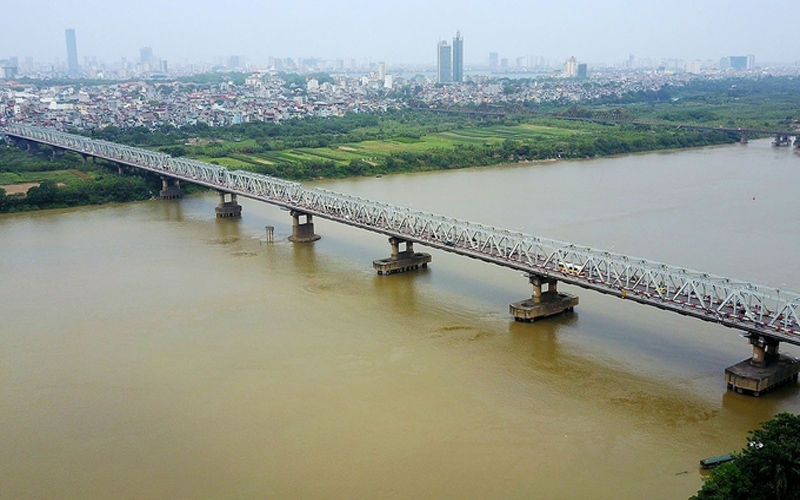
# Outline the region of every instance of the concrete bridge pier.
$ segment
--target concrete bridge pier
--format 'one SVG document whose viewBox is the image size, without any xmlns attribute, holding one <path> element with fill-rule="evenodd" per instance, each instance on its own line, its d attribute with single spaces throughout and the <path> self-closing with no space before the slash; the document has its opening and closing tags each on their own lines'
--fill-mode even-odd
<svg viewBox="0 0 800 500">
<path fill-rule="evenodd" d="M 781 355 L 779 351 L 779 340 L 771 337 L 751 334 L 747 337 L 749 342 L 753 347 L 752 357 L 725 369 L 725 379 L 728 389 L 741 393 L 745 392 L 757 396 L 782 384 L 792 381 L 797 381 L 800 370 L 800 363 L 792 357 Z"/>
<path fill-rule="evenodd" d="M 777 134 L 774 141 L 772 142 L 773 146 L 788 146 L 789 144 L 789 136 L 787 135 L 781 134 Z"/>
<path fill-rule="evenodd" d="M 182 198 L 183 192 L 180 186 L 180 179 L 174 179 L 173 185 L 169 185 L 169 177 L 162 177 L 162 189 L 159 194 L 161 199 L 177 199 Z"/>
<path fill-rule="evenodd" d="M 414 270 L 420 267 L 425 268 L 432 260 L 430 254 L 422 252 L 415 252 L 413 248 L 413 242 L 390 236 L 389 240 L 392 250 L 391 257 L 383 259 L 373 260 L 373 266 L 379 275 L 389 274 Z M 400 248 L 400 244 L 405 244 L 405 248 L 402 252 Z"/>
<path fill-rule="evenodd" d="M 235 193 L 227 193 L 223 191 L 218 191 L 220 199 L 218 206 L 215 209 L 216 217 L 218 218 L 241 217 L 242 207 L 237 202 L 237 196 Z M 230 200 L 226 200 L 228 194 L 230 195 Z"/>
<path fill-rule="evenodd" d="M 743 144 L 747 144 L 748 142 L 748 135 L 747 131 L 742 131 L 740 137 L 740 143 Z"/>
<path fill-rule="evenodd" d="M 318 240 L 322 237 L 314 233 L 314 226 L 312 216 L 311 214 L 292 210 L 290 213 L 293 218 L 292 234 L 289 238 L 290 241 L 295 242 L 310 242 Z M 300 217 L 305 215 L 305 222 L 301 222 Z"/>
<path fill-rule="evenodd" d="M 537 319 L 573 310 L 579 303 L 578 297 L 570 294 L 557 292 L 557 280 L 534 274 L 529 274 L 529 280 L 533 287 L 532 298 L 510 304 L 509 310 L 516 321 L 533 321 Z M 543 290 L 545 284 L 547 289 Z"/>
<path fill-rule="evenodd" d="M 796 136 L 795 136 L 794 140 L 793 145 L 795 148 L 800 148 L 800 135 Z"/>
</svg>

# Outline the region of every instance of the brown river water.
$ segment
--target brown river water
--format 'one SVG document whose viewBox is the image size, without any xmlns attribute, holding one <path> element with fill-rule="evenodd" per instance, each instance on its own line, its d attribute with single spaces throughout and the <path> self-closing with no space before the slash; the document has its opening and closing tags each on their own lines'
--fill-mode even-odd
<svg viewBox="0 0 800 500">
<path fill-rule="evenodd" d="M 371 260 L 388 256 L 391 249 L 383 236 L 315 218 L 319 242 L 290 244 L 290 216 L 276 207 L 244 199 L 242 220 L 215 220 L 216 195 L 206 193 L 182 199 L 0 216 L 0 498 L 17 499 L 294 499 L 516 498 L 685 499 L 701 486 L 698 459 L 741 449 L 748 431 L 780 411 L 800 412 L 800 388 L 790 385 L 757 398 L 726 392 L 723 369 L 749 356 L 749 345 L 736 331 L 565 285 L 563 289 L 581 296 L 575 313 L 530 324 L 513 322 L 507 304 L 530 296 L 531 286 L 517 272 L 434 250 L 432 266 L 418 272 L 378 277 Z M 749 144 L 606 158 L 319 182 L 316 186 L 769 285 L 800 291 L 800 155 L 760 139 Z M 275 242 L 265 242 L 265 225 L 275 226 Z M 782 345 L 783 351 L 798 355 L 800 349 Z"/>
</svg>

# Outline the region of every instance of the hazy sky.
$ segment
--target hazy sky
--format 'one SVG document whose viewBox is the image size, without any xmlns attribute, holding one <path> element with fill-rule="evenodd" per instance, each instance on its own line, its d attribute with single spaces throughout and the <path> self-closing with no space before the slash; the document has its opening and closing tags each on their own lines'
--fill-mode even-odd
<svg viewBox="0 0 800 500">
<path fill-rule="evenodd" d="M 436 41 L 452 38 L 459 29 L 465 41 L 465 63 L 472 64 L 486 63 L 489 52 L 498 52 L 512 63 L 517 56 L 542 55 L 558 63 L 572 55 L 584 62 L 619 62 L 632 53 L 639 58 L 718 59 L 723 56 L 755 54 L 757 63 L 768 61 L 792 62 L 800 58 L 796 10 L 788 3 L 772 4 L 750 0 L 527 0 L 412 0 L 390 1 L 362 0 L 217 0 L 136 0 L 125 2 L 110 0 L 0 0 L 0 11 L 7 13 L 0 34 L 0 58 L 31 56 L 40 61 L 66 60 L 65 28 L 76 29 L 79 57 L 92 56 L 111 62 L 124 57 L 137 62 L 141 46 L 152 46 L 155 56 L 171 61 L 209 62 L 235 54 L 255 62 L 265 62 L 268 56 L 372 59 L 392 63 L 436 63 Z"/>
</svg>

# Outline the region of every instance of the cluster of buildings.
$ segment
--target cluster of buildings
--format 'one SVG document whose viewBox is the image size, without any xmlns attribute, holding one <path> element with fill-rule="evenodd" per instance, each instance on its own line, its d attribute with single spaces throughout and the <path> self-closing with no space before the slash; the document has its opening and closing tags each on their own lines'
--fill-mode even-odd
<svg viewBox="0 0 800 500">
<path fill-rule="evenodd" d="M 121 127 L 143 127 L 154 129 L 167 125 L 177 127 L 202 123 L 212 126 L 224 126 L 253 121 L 279 122 L 293 118 L 341 116 L 349 112 L 380 113 L 403 105 L 398 100 L 388 97 L 377 74 L 359 79 L 342 77 L 332 82 L 309 78 L 302 87 L 287 86 L 285 80 L 275 75 L 254 73 L 239 86 L 229 82 L 205 85 L 178 82 L 150 81 L 133 81 L 100 85 L 76 85 L 42 86 L 10 82 L 0 88 L 0 125 L 10 122 L 35 124 L 59 128 L 97 129 L 110 126 Z"/>
<path fill-rule="evenodd" d="M 410 78 L 395 77 L 390 89 L 385 85 L 393 79 L 381 65 L 377 71 L 361 77 L 341 75 L 318 79 L 310 77 L 295 79 L 292 85 L 276 73 L 254 73 L 236 84 L 231 81 L 204 85 L 175 81 L 145 80 L 93 85 L 71 85 L 47 86 L 9 82 L 0 85 L 0 125 L 12 122 L 29 123 L 60 128 L 96 129 L 109 126 L 158 128 L 166 125 L 178 127 L 202 123 L 212 126 L 224 126 L 254 121 L 277 122 L 295 118 L 341 116 L 350 112 L 379 113 L 412 105 L 438 109 L 462 106 L 523 105 L 533 103 L 552 103 L 569 104 L 621 98 L 627 94 L 658 91 L 666 85 L 679 86 L 700 77 L 686 73 L 651 72 L 596 72 L 584 80 L 575 78 L 499 79 L 488 76 L 467 78 L 463 84 L 440 85 L 437 78 L 421 75 Z"/>
<path fill-rule="evenodd" d="M 609 99 L 617 99 L 629 94 L 645 92 L 657 92 L 668 84 L 672 86 L 683 86 L 693 79 L 701 77 L 684 73 L 644 72 L 621 73 L 598 71 L 585 80 L 574 78 L 499 79 L 490 77 L 471 78 L 468 85 L 435 85 L 422 86 L 420 91 L 414 96 L 418 102 L 432 108 L 448 108 L 454 106 L 503 105 L 509 104 L 542 103 L 574 104 Z"/>
<path fill-rule="evenodd" d="M 280 71 L 318 71 L 327 67 L 318 60 L 271 59 L 268 70 L 252 71 L 243 83 L 235 84 L 229 78 L 217 84 L 198 84 L 176 81 L 167 62 L 156 57 L 151 47 L 141 47 L 136 65 L 125 65 L 114 77 L 126 81 L 104 84 L 79 83 L 47 86 L 44 80 L 36 84 L 14 82 L 19 66 L 30 75 L 34 64 L 26 60 L 23 66 L 15 57 L 0 62 L 0 125 L 10 122 L 32 123 L 61 128 L 95 129 L 109 126 L 158 128 L 167 125 L 178 127 L 202 123 L 212 126 L 222 126 L 254 121 L 280 122 L 292 118 L 340 116 L 350 112 L 380 112 L 413 104 L 434 108 L 465 106 L 558 102 L 567 104 L 619 98 L 629 93 L 658 91 L 665 85 L 682 85 L 694 78 L 709 78 L 732 71 L 755 70 L 755 59 L 752 55 L 724 57 L 713 73 L 710 62 L 661 61 L 657 70 L 644 70 L 641 65 L 653 63 L 636 60 L 632 54 L 620 71 L 594 67 L 590 76 L 586 64 L 571 56 L 561 67 L 552 67 L 540 57 L 517 58 L 517 69 L 536 70 L 542 78 L 517 80 L 498 77 L 498 73 L 515 73 L 495 51 L 489 54 L 489 75 L 480 76 L 479 71 L 466 76 L 464 65 L 464 41 L 459 30 L 450 43 L 443 40 L 437 44 L 437 64 L 435 73 L 415 72 L 414 77 L 406 77 L 400 68 L 388 68 L 384 62 L 372 63 L 358 77 L 345 70 L 345 62 L 337 61 L 330 77 L 318 79 L 311 77 L 287 79 L 281 77 Z M 79 65 L 76 35 L 74 28 L 65 30 L 67 55 L 66 66 L 53 76 L 105 78 L 104 69 L 91 60 Z M 240 71 L 248 67 L 239 56 L 231 56 L 220 68 L 189 68 L 189 73 L 207 72 L 221 69 Z"/>
</svg>

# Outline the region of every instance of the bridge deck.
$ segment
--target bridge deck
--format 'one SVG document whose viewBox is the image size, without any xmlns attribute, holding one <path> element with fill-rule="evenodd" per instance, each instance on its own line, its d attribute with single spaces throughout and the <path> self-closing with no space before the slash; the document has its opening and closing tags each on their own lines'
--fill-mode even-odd
<svg viewBox="0 0 800 500">
<path fill-rule="evenodd" d="M 795 344 L 800 346 L 799 294 L 634 257 L 517 232 L 316 188 L 306 188 L 298 183 L 244 171 L 232 171 L 223 167 L 185 158 L 174 158 L 165 154 L 42 128 L 14 124 L 6 127 L 3 133 L 12 138 L 33 141 L 131 166 L 342 223 L 532 274 L 542 276 L 687 316 Z"/>
</svg>

